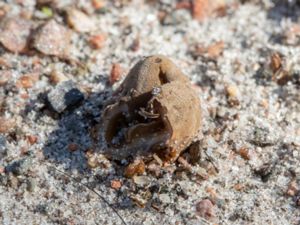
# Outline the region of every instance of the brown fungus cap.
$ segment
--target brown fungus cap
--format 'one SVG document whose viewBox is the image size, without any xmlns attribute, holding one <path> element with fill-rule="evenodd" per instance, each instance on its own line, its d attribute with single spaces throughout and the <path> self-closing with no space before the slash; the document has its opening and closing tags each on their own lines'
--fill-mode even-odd
<svg viewBox="0 0 300 225">
<path fill-rule="evenodd" d="M 135 96 L 151 91 L 155 87 L 163 85 L 172 81 L 180 81 L 184 83 L 188 83 L 189 81 L 188 79 L 174 63 L 169 59 L 165 56 L 161 55 L 153 55 L 155 56 L 150 56 L 138 62 L 129 72 L 127 76 L 121 86 L 122 95 L 131 95 Z"/>
<path fill-rule="evenodd" d="M 103 116 L 104 134 L 108 147 L 107 154 L 113 158 L 120 160 L 129 156 L 143 156 L 148 155 L 154 152 L 166 161 L 175 161 L 180 154 L 193 140 L 197 135 L 201 126 L 201 118 L 200 101 L 197 95 L 192 88 L 187 79 L 173 63 L 165 57 L 160 55 L 146 58 L 145 60 L 141 61 L 132 69 L 122 85 L 123 89 L 122 96 L 113 104 L 106 107 Z M 163 76 L 165 82 L 161 82 L 160 76 Z"/>
</svg>

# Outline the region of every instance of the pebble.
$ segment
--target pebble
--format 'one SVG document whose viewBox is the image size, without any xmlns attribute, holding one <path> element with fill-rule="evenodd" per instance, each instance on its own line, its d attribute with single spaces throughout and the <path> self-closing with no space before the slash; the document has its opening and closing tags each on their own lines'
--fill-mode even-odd
<svg viewBox="0 0 300 225">
<path fill-rule="evenodd" d="M 7 18 L 2 21 L 0 29 L 1 34 L 0 37 L 0 41 L 3 46 L 8 50 L 15 53 L 23 52 L 26 48 L 28 43 L 28 39 L 31 31 L 31 27 L 32 25 L 30 21 L 22 18 L 14 17 L 16 18 Z"/>
<path fill-rule="evenodd" d="M 32 165 L 32 158 L 30 157 L 26 157 L 26 158 L 19 160 L 15 161 L 6 167 L 6 171 L 11 172 L 15 175 L 19 175 L 26 174 L 29 169 Z"/>
<path fill-rule="evenodd" d="M 69 9 L 67 12 L 67 21 L 70 27 L 71 27 L 76 31 L 81 33 L 90 32 L 94 30 L 95 30 L 96 27 L 94 22 L 93 20 L 89 18 L 89 16 L 84 13 L 83 12 L 76 9 Z"/>
<path fill-rule="evenodd" d="M 68 80 L 67 76 L 66 76 L 61 72 L 57 70 L 54 70 L 50 73 L 49 78 L 51 82 L 51 83 L 56 84 L 60 83 L 64 81 L 67 81 Z"/>
<path fill-rule="evenodd" d="M 73 152 L 79 149 L 79 146 L 75 143 L 70 143 L 68 146 L 68 150 L 71 152 Z"/>
<path fill-rule="evenodd" d="M 151 178 L 148 176 L 134 176 L 133 179 L 134 183 L 140 186 L 145 186 L 150 184 L 151 182 Z"/>
<path fill-rule="evenodd" d="M 1 71 L 0 72 L 0 87 L 6 85 L 12 77 L 12 72 L 9 70 L 3 70 Z M 0 65 L 1 67 L 1 62 Z"/>
<path fill-rule="evenodd" d="M 171 199 L 169 194 L 165 193 L 163 194 L 161 194 L 160 193 L 159 198 L 161 201 L 161 202 L 166 204 L 171 203 Z"/>
<path fill-rule="evenodd" d="M 194 19 L 199 21 L 202 22 L 206 19 L 213 16 L 214 15 L 216 10 L 220 8 L 224 8 L 225 6 L 225 1 L 223 0 L 217 0 L 213 1 L 205 0 L 193 0 L 192 3 L 192 14 Z"/>
<path fill-rule="evenodd" d="M 84 99 L 84 96 L 82 92 L 78 89 L 73 81 L 69 80 L 70 81 L 65 81 L 57 85 L 48 95 L 48 100 L 51 106 L 56 112 L 61 113 L 69 107 L 75 105 Z"/>
<path fill-rule="evenodd" d="M 6 154 L 6 140 L 5 136 L 0 134 L 0 158 L 3 158 Z"/>
<path fill-rule="evenodd" d="M 289 185 L 286 194 L 287 192 L 287 195 L 291 196 L 295 196 L 299 191 L 299 190 L 296 180 L 292 180 Z"/>
<path fill-rule="evenodd" d="M 122 186 L 122 184 L 120 180 L 112 180 L 111 183 L 111 188 L 116 189 L 114 190 L 119 190 Z"/>
<path fill-rule="evenodd" d="M 197 214 L 202 217 L 208 220 L 212 219 L 215 215 L 214 206 L 210 200 L 208 199 L 203 199 L 205 200 L 201 200 L 198 204 L 197 202 L 196 208 Z"/>
<path fill-rule="evenodd" d="M 101 49 L 105 44 L 107 38 L 106 35 L 102 34 L 96 34 L 98 35 L 94 35 L 89 38 L 89 42 L 90 46 L 94 49 Z"/>
<path fill-rule="evenodd" d="M 8 177 L 8 183 L 7 183 L 11 188 L 16 189 L 18 188 L 19 184 L 20 183 L 18 178 L 14 176 L 10 173 Z"/>
<path fill-rule="evenodd" d="M 299 206 L 300 206 L 300 195 L 296 200 L 296 205 Z"/>
<path fill-rule="evenodd" d="M 41 26 L 38 30 L 34 37 L 34 40 L 33 45 L 37 50 L 46 55 L 61 56 L 63 56 L 67 55 L 69 49 L 70 43 L 70 35 L 71 37 L 69 30 L 63 26 L 59 24 L 54 20 L 50 20 Z"/>
<path fill-rule="evenodd" d="M 28 89 L 33 87 L 35 83 L 39 80 L 39 74 L 37 73 L 33 73 L 31 74 L 26 74 L 22 76 L 17 80 L 16 85 L 17 88 L 23 88 Z"/>
<path fill-rule="evenodd" d="M 7 186 L 8 184 L 8 176 L 1 174 L 0 175 L 0 185 Z"/>
<path fill-rule="evenodd" d="M 15 127 L 16 123 L 14 119 L 10 118 L 8 118 L 0 117 L 0 125 L 1 123 L 0 130 L 0 134 L 3 133 L 7 133 Z"/>
<path fill-rule="evenodd" d="M 26 186 L 27 191 L 32 192 L 34 192 L 36 188 L 37 184 L 36 185 L 36 180 L 32 178 L 28 178 L 27 181 L 27 188 Z"/>
<path fill-rule="evenodd" d="M 110 74 L 110 79 L 109 77 L 110 83 L 112 85 L 120 79 L 122 71 L 120 64 L 116 63 L 115 62 L 112 66 Z"/>
</svg>

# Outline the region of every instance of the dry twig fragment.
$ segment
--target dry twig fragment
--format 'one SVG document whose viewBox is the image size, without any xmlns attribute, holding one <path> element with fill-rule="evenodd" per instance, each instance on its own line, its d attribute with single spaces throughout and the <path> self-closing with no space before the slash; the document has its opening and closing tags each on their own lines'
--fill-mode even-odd
<svg viewBox="0 0 300 225">
<path fill-rule="evenodd" d="M 198 96 L 192 88 L 186 76 L 165 56 L 158 55 L 146 58 L 135 65 L 129 73 L 122 85 L 115 103 L 107 106 L 103 115 L 104 135 L 109 147 L 107 153 L 114 158 L 120 160 L 129 156 L 146 155 L 151 152 L 156 154 L 165 161 L 172 161 L 176 160 L 182 151 L 191 143 L 198 133 L 201 126 L 201 119 L 200 102 Z"/>
</svg>

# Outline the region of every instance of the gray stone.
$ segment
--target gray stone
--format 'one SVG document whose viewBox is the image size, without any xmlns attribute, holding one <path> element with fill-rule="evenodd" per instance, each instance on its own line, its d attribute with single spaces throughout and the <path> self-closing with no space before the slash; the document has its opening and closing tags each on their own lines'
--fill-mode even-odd
<svg viewBox="0 0 300 225">
<path fill-rule="evenodd" d="M 22 159 L 14 162 L 6 167 L 6 171 L 11 172 L 15 175 L 21 175 L 26 173 L 31 166 L 32 164 L 32 159 L 31 157 L 27 157 L 27 158 Z"/>
<path fill-rule="evenodd" d="M 5 136 L 1 135 L 0 136 L 0 158 L 4 157 L 6 154 L 6 140 Z"/>
<path fill-rule="evenodd" d="M 56 86 L 48 95 L 48 101 L 53 109 L 57 112 L 59 113 L 63 112 L 67 108 L 75 105 L 84 99 L 84 96 L 76 86 L 74 82 L 70 80 L 61 83 Z"/>
<path fill-rule="evenodd" d="M 33 178 L 28 178 L 27 183 L 27 190 L 30 192 L 34 192 L 36 188 L 37 184 L 36 185 L 36 180 Z"/>
</svg>

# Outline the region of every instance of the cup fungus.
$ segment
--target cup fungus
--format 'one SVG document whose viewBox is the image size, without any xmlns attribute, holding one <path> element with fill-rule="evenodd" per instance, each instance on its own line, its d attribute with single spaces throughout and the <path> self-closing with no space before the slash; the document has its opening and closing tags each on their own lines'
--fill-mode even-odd
<svg viewBox="0 0 300 225">
<path fill-rule="evenodd" d="M 103 114 L 104 136 L 108 146 L 107 152 L 112 158 L 120 160 L 130 156 L 144 156 L 155 153 L 166 161 L 175 161 L 182 151 L 187 148 L 197 135 L 201 126 L 201 119 L 200 102 L 199 98 L 191 86 L 186 76 L 168 59 L 164 56 L 158 55 L 146 58 L 135 65 L 129 73 L 121 86 L 121 89 L 115 103 L 107 106 Z"/>
</svg>

